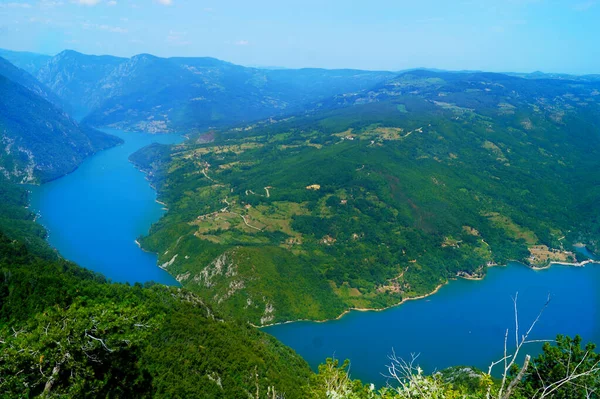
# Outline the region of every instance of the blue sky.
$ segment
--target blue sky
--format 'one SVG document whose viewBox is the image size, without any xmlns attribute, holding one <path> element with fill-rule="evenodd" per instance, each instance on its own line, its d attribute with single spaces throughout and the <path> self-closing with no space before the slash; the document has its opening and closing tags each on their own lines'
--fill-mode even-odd
<svg viewBox="0 0 600 399">
<path fill-rule="evenodd" d="M 161 56 L 211 56 L 244 65 L 263 66 L 349 68 L 398 70 L 414 67 L 427 67 L 447 69 L 476 69 L 494 71 L 600 73 L 600 0 L 329 0 L 249 0 L 243 1 L 223 0 L 0 0 L 0 48 L 55 54 L 66 48 L 86 53 L 128 56 L 140 53 L 149 53 Z"/>
</svg>

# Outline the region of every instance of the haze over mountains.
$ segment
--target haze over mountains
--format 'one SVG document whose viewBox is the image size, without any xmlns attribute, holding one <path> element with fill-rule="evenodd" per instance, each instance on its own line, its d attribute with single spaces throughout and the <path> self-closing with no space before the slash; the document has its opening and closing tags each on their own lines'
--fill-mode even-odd
<svg viewBox="0 0 600 399">
<path fill-rule="evenodd" d="M 4 176 L 24 182 L 51 180 L 71 171 L 87 156 L 98 150 L 118 143 L 119 139 L 109 139 L 107 135 L 93 130 L 89 126 L 120 128 L 151 132 L 189 132 L 210 127 L 287 114 L 336 94 L 363 89 L 394 75 L 389 72 L 306 70 L 291 70 L 271 71 L 247 68 L 210 58 L 178 58 L 164 59 L 144 54 L 129 59 L 109 56 L 91 56 L 67 50 L 53 57 L 29 53 L 1 50 L 0 53 L 12 62 L 0 57 L 0 74 L 8 79 L 2 81 L 3 101 L 1 125 L 4 130 L 5 154 L 1 157 Z M 83 121 L 78 124 L 68 114 Z"/>
<path fill-rule="evenodd" d="M 6 52 L 2 53 L 16 65 L 28 70 L 72 108 L 75 115 L 83 117 L 85 122 L 95 126 L 106 126 L 155 132 L 169 132 L 204 128 L 286 114 L 303 110 L 305 106 L 337 94 L 365 89 L 395 75 L 390 72 L 306 69 L 300 70 L 264 70 L 239 66 L 211 58 L 161 58 L 146 54 L 141 54 L 128 59 L 109 56 L 91 56 L 68 50 L 49 58 L 34 58 L 28 53 Z"/>
</svg>

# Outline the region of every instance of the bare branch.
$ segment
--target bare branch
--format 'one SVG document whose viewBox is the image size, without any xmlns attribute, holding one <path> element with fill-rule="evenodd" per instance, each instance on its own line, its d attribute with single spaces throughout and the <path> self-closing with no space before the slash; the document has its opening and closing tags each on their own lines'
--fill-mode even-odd
<svg viewBox="0 0 600 399">
<path fill-rule="evenodd" d="M 101 339 L 93 336 L 88 333 L 86 329 L 85 332 L 85 336 L 97 341 L 101 343 L 102 346 L 109 352 L 113 352 L 113 350 L 107 347 L 104 341 L 104 340 Z"/>
<path fill-rule="evenodd" d="M 502 399 L 509 399 L 513 389 L 515 388 L 517 384 L 521 381 L 524 376 L 529 364 L 531 358 L 530 355 L 526 355 L 525 360 L 523 366 L 517 375 L 510 383 Z"/>
</svg>

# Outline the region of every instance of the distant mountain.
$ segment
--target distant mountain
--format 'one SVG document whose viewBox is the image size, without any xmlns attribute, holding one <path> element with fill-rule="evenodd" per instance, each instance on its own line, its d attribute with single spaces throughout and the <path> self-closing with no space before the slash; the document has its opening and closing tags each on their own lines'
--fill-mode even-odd
<svg viewBox="0 0 600 399">
<path fill-rule="evenodd" d="M 70 50 L 66 50 L 51 58 L 39 68 L 36 74 L 37 78 L 51 89 L 63 100 L 70 104 L 76 117 L 83 116 L 103 102 L 105 98 L 100 94 L 106 87 L 100 82 L 126 59 L 110 56 L 102 56 L 86 55 Z"/>
<path fill-rule="evenodd" d="M 100 126 L 104 125 L 153 131 L 191 130 L 231 124 L 301 111 L 306 104 L 323 99 L 335 94 L 364 89 L 390 76 L 387 72 L 307 70 L 288 70 L 268 71 L 243 67 L 210 58 L 176 58 L 164 59 L 141 54 L 122 64 L 101 82 L 103 96 L 109 99 L 84 119 L 90 124 Z"/>
<path fill-rule="evenodd" d="M 53 57 L 49 55 L 28 52 L 12 51 L 10 50 L 0 49 L 0 57 L 4 58 L 16 66 L 26 71 L 32 75 L 36 75 L 39 70 L 44 65 Z"/>
<path fill-rule="evenodd" d="M 531 73 L 514 73 L 512 72 L 506 73 L 507 75 L 520 77 L 528 79 L 555 79 L 577 81 L 600 81 L 600 74 L 576 75 L 567 74 L 559 73 L 545 73 L 540 71 L 536 71 Z"/>
<path fill-rule="evenodd" d="M 0 74 L 0 172 L 8 179 L 22 183 L 50 181 L 72 171 L 88 156 L 98 151 L 118 144 L 122 141 L 115 137 L 78 124 L 61 110 L 33 91 Z"/>
<path fill-rule="evenodd" d="M 104 126 L 153 132 L 187 131 L 250 121 L 302 111 L 305 106 L 342 93 L 361 91 L 393 76 L 392 72 L 381 72 L 346 70 L 305 69 L 297 70 L 272 70 L 243 67 L 212 58 L 161 58 L 146 54 L 141 54 L 128 59 L 109 56 L 91 56 L 68 50 L 46 60 L 35 72 L 36 78 L 50 89 L 62 100 L 69 103 L 78 119 L 85 117 L 85 122 L 97 126 Z"/>
<path fill-rule="evenodd" d="M 0 56 L 0 74 L 28 89 L 44 99 L 59 107 L 60 107 L 64 104 L 62 100 L 48 88 L 40 82 L 29 73 L 5 59 Z"/>
</svg>

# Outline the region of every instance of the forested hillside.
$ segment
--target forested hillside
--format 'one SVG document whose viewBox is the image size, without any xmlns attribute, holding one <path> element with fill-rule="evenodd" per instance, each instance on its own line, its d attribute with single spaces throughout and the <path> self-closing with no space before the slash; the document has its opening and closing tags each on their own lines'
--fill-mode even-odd
<svg viewBox="0 0 600 399">
<path fill-rule="evenodd" d="M 27 87 L 23 86 L 0 74 L 0 131 L 1 135 L 0 170 L 4 177 L 21 183 L 37 183 L 52 180 L 71 172 L 88 156 L 98 151 L 121 143 L 120 139 L 75 122 L 63 111 L 38 94 L 38 89 L 44 91 L 31 79 L 27 80 L 32 84 Z"/>
<path fill-rule="evenodd" d="M 331 99 L 323 111 L 279 121 L 272 120 L 228 130 L 214 131 L 198 137 L 197 142 L 173 147 L 170 154 L 150 148 L 161 159 L 150 166 L 153 156 L 144 150 L 133 157 L 153 172 L 160 198 L 170 210 L 141 241 L 145 248 L 158 253 L 162 267 L 224 314 L 242 318 L 259 325 L 290 320 L 334 318 L 348 308 L 382 308 L 432 291 L 452 277 L 482 278 L 488 266 L 514 260 L 540 267 L 552 261 L 573 262 L 577 260 L 571 245 L 581 242 L 596 251 L 598 243 L 598 181 L 592 171 L 600 167 L 600 83 L 534 80 L 487 73 L 462 74 L 417 71 L 401 75 L 372 90 Z"/>
<path fill-rule="evenodd" d="M 24 70 L 17 67 L 5 59 L 0 57 L 0 74 L 14 82 L 22 86 L 56 106 L 58 109 L 64 106 L 63 102 L 59 99 L 57 95 L 27 72 Z"/>
<path fill-rule="evenodd" d="M 328 359 L 315 375 L 300 357 L 271 337 L 246 323 L 219 316 L 198 296 L 184 289 L 149 284 L 139 285 L 111 284 L 99 275 L 47 254 L 43 248 L 39 248 L 42 256 L 35 255 L 18 241 L 0 234 L 0 397 L 13 398 L 38 397 L 205 398 L 378 399 L 487 398 L 541 398 L 550 391 L 553 398 L 586 398 L 598 388 L 599 357 L 593 344 L 583 346 L 580 338 L 557 337 L 556 345 L 545 344 L 544 351 L 519 373 L 517 365 L 504 382 L 475 369 L 467 367 L 455 367 L 430 375 L 423 374 L 416 364 L 391 357 L 390 382 L 385 388 L 351 379 L 349 364 Z M 16 224 L 13 231 L 19 238 L 29 234 Z"/>
<path fill-rule="evenodd" d="M 148 397 L 245 398 L 283 395 L 299 399 L 311 373 L 306 363 L 290 349 L 285 347 L 273 338 L 243 323 L 222 319 L 199 297 L 184 290 L 157 285 L 151 286 L 110 284 L 102 277 L 63 260 L 54 260 L 33 255 L 20 243 L 0 234 L 0 352 L 0 397 L 119 397 L 127 398 Z"/>
</svg>

